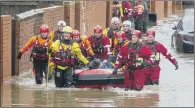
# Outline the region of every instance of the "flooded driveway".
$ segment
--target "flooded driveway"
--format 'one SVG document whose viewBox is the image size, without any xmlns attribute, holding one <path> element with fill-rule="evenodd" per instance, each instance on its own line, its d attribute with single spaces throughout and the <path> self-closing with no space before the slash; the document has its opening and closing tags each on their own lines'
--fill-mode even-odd
<svg viewBox="0 0 195 108">
<path fill-rule="evenodd" d="M 57 107 L 127 107 L 140 106 L 144 107 L 148 106 L 159 107 L 169 107 L 167 106 L 178 107 L 186 106 L 190 107 L 194 106 L 194 54 L 190 54 L 178 53 L 175 49 L 171 47 L 171 36 L 173 32 L 172 27 L 178 22 L 181 17 L 172 15 L 168 18 L 165 18 L 159 21 L 157 26 L 153 27 L 157 33 L 156 40 L 164 44 L 173 55 L 178 60 L 179 68 L 176 72 L 174 65 L 171 64 L 165 57 L 161 56 L 161 69 L 160 84 L 157 86 L 145 86 L 143 90 L 139 92 L 137 91 L 124 91 L 124 89 L 116 88 L 110 88 L 105 90 L 91 89 L 73 89 L 61 88 L 63 89 L 56 88 L 53 82 L 49 83 L 48 88 L 46 88 L 46 84 L 38 85 L 35 84 L 33 76 L 31 72 L 27 72 L 23 74 L 18 77 L 12 77 L 12 79 L 5 79 L 3 87 L 2 106 L 5 107 L 13 106 L 21 107 L 19 106 L 34 107 L 38 106 Z M 189 9 L 185 11 L 190 11 L 193 9 Z"/>
</svg>

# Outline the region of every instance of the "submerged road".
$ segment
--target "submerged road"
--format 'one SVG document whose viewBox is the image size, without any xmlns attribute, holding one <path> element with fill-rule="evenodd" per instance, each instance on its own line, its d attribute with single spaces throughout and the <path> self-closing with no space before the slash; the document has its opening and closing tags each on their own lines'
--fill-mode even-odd
<svg viewBox="0 0 195 108">
<path fill-rule="evenodd" d="M 111 88 L 104 90 L 79 89 L 70 89 L 64 88 L 60 89 L 55 87 L 54 83 L 50 83 L 48 88 L 45 87 L 45 83 L 41 85 L 37 85 L 35 84 L 33 76 L 31 72 L 27 72 L 17 77 L 13 77 L 4 81 L 3 89 L 2 104 L 3 107 L 14 106 L 20 107 L 21 106 L 34 106 L 61 107 L 63 106 L 66 107 L 124 107 L 142 106 L 143 107 L 150 106 L 157 107 L 166 107 L 170 106 L 175 107 L 182 107 L 186 106 L 190 107 L 194 106 L 194 54 L 187 54 L 176 52 L 176 50 L 171 47 L 171 36 L 173 32 L 172 27 L 178 22 L 181 17 L 172 15 L 168 18 L 163 19 L 158 21 L 158 25 L 153 27 L 157 33 L 156 40 L 164 44 L 172 54 L 178 61 L 179 65 L 179 69 L 175 71 L 175 68 L 165 57 L 161 56 L 161 69 L 160 84 L 157 86 L 145 86 L 143 90 L 139 92 L 137 91 L 124 91 L 124 89 L 116 88 Z M 185 11 L 190 11 L 193 9 L 189 9 Z"/>
</svg>

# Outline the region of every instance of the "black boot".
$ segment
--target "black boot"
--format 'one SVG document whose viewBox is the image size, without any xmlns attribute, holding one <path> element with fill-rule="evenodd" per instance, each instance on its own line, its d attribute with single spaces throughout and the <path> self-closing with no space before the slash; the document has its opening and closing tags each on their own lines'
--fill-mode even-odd
<svg viewBox="0 0 195 108">
<path fill-rule="evenodd" d="M 37 84 L 42 84 L 43 82 L 43 80 L 41 76 L 35 76 L 36 85 Z"/>
<path fill-rule="evenodd" d="M 129 87 L 125 87 L 125 91 L 131 90 L 133 88 Z"/>
<path fill-rule="evenodd" d="M 133 88 L 135 89 L 133 90 L 140 91 L 144 88 L 138 87 L 137 88 Z"/>
<path fill-rule="evenodd" d="M 151 81 L 150 84 L 153 85 L 159 85 L 159 81 Z"/>
<path fill-rule="evenodd" d="M 67 88 L 75 88 L 75 85 L 71 82 L 68 81 L 65 85 L 64 87 Z"/>
</svg>

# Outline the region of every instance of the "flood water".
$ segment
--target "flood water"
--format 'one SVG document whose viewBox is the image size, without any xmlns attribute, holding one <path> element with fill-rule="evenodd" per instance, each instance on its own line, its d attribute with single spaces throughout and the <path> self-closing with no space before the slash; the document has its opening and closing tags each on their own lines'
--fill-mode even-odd
<svg viewBox="0 0 195 108">
<path fill-rule="evenodd" d="M 172 27 L 178 22 L 181 17 L 177 15 L 172 15 L 168 18 L 165 18 L 159 21 L 158 20 L 158 25 L 153 27 L 156 31 L 156 40 L 164 44 L 168 49 L 171 53 L 178 61 L 179 65 L 179 69 L 175 71 L 175 68 L 165 57 L 161 56 L 161 69 L 160 84 L 157 86 L 145 86 L 143 90 L 139 92 L 137 91 L 124 91 L 124 89 L 118 88 L 111 88 L 103 90 L 93 89 L 82 89 L 72 88 L 74 89 L 66 88 L 55 88 L 55 84 L 51 82 L 46 89 L 46 83 L 40 85 L 35 84 L 33 76 L 31 72 L 25 72 L 19 76 L 4 80 L 2 95 L 2 106 L 5 107 L 14 106 L 21 107 L 19 106 L 34 107 L 38 106 L 57 107 L 131 107 L 135 106 L 140 107 L 145 107 L 150 106 L 157 107 L 169 107 L 167 106 L 176 107 L 185 107 L 183 106 L 194 107 L 194 54 L 187 54 L 176 52 L 176 50 L 171 47 L 171 36 L 173 32 Z M 184 9 L 188 12 L 195 9 Z M 183 11 L 179 14 L 182 15 Z"/>
</svg>

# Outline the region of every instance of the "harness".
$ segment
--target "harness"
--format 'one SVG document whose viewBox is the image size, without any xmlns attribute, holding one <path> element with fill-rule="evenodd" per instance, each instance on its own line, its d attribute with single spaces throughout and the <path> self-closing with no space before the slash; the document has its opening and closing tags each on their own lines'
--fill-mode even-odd
<svg viewBox="0 0 195 108">
<path fill-rule="evenodd" d="M 80 43 L 79 41 L 79 43 L 81 50 L 82 54 L 86 57 L 87 57 L 87 50 L 84 43 L 83 42 L 82 40 Z"/>
<path fill-rule="evenodd" d="M 112 50 L 114 47 L 114 45 L 115 33 L 121 30 L 119 29 L 118 29 L 114 31 L 112 30 L 114 29 L 109 29 L 107 33 L 108 38 L 111 39 L 111 45 L 112 43 L 111 48 Z M 107 27 L 107 29 L 108 29 L 108 28 Z"/>
<path fill-rule="evenodd" d="M 143 59 L 138 57 L 139 51 L 140 53 L 141 44 L 139 43 L 140 44 L 136 44 L 136 46 L 132 44 L 134 43 L 130 42 L 129 41 L 128 48 L 128 56 L 126 62 L 127 66 L 132 70 L 134 70 L 138 68 L 141 68 L 141 64 L 143 61 Z"/>
<path fill-rule="evenodd" d="M 119 53 L 121 48 L 125 43 L 124 41 L 120 43 L 116 43 L 119 45 L 116 46 L 119 46 L 117 50 L 116 48 L 117 52 L 118 53 Z"/>
<path fill-rule="evenodd" d="M 104 49 L 102 41 L 103 41 L 103 37 L 99 37 L 102 39 L 97 39 L 94 35 L 92 38 L 92 50 L 96 53 L 97 53 L 101 54 L 105 52 L 105 49 Z"/>
<path fill-rule="evenodd" d="M 55 64 L 61 66 L 65 67 L 66 66 L 72 66 L 70 67 L 74 66 L 75 62 L 75 57 L 73 53 L 71 53 L 72 47 L 73 42 L 72 41 L 70 45 L 65 51 L 62 45 L 61 46 L 61 42 L 60 41 L 60 46 L 59 51 L 55 53 L 53 58 L 52 58 Z"/>
<path fill-rule="evenodd" d="M 57 29 L 54 33 L 54 37 L 53 41 L 60 40 L 63 34 L 64 33 L 58 30 Z"/>
<path fill-rule="evenodd" d="M 132 40 L 132 35 L 130 31 L 126 32 L 125 31 L 125 35 L 128 40 Z"/>
<path fill-rule="evenodd" d="M 150 48 L 153 52 L 152 56 L 151 56 L 154 62 L 154 64 L 157 64 L 158 66 L 160 59 L 160 52 L 158 52 L 156 48 L 158 48 L 156 46 L 157 42 L 155 41 L 151 44 L 147 42 L 145 44 L 150 47 Z"/>
<path fill-rule="evenodd" d="M 144 13 L 145 9 L 143 11 L 141 7 L 141 6 L 145 7 L 143 5 L 139 4 L 135 6 L 137 7 L 136 11 L 136 15 L 137 13 L 136 18 L 137 19 L 139 19 L 144 17 Z"/>
<path fill-rule="evenodd" d="M 126 2 L 122 2 L 123 15 L 128 15 L 129 13 L 129 12 L 128 8 L 125 7 Z"/>
<path fill-rule="evenodd" d="M 47 39 L 46 44 L 45 42 L 44 46 L 40 46 L 38 39 L 38 36 L 36 36 L 36 41 L 34 46 L 33 47 L 30 57 L 30 61 L 32 61 L 31 58 L 38 60 L 48 60 L 47 50 L 48 46 L 49 39 Z"/>
<path fill-rule="evenodd" d="M 113 17 L 120 17 L 120 8 L 119 4 L 115 4 L 117 5 L 113 5 Z"/>
</svg>

